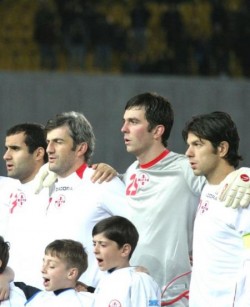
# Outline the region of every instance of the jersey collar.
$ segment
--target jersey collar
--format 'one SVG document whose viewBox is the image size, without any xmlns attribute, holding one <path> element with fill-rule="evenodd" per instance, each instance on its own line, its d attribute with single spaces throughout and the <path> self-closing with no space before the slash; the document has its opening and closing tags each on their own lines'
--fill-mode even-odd
<svg viewBox="0 0 250 307">
<path fill-rule="evenodd" d="M 170 151 L 167 149 L 165 149 L 161 154 L 151 161 L 145 164 L 140 164 L 139 167 L 143 169 L 145 169 L 151 167 L 161 160 L 168 155 Z"/>
<path fill-rule="evenodd" d="M 88 165 L 85 163 L 77 169 L 76 172 L 78 176 L 78 177 L 82 179 L 83 178 L 83 174 Z"/>
</svg>

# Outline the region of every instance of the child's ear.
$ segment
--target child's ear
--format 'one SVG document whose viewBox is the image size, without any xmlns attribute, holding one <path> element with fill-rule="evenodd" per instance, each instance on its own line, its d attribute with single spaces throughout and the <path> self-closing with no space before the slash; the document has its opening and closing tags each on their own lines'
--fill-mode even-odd
<svg viewBox="0 0 250 307">
<path fill-rule="evenodd" d="M 69 268 L 68 277 L 68 278 L 72 280 L 73 279 L 77 279 L 78 273 L 78 269 L 76 268 L 71 268 L 70 270 Z"/>
<path fill-rule="evenodd" d="M 123 245 L 122 250 L 122 256 L 127 257 L 128 257 L 131 251 L 131 245 L 127 243 Z"/>
<path fill-rule="evenodd" d="M 0 269 L 2 266 L 2 260 L 0 258 Z"/>
</svg>

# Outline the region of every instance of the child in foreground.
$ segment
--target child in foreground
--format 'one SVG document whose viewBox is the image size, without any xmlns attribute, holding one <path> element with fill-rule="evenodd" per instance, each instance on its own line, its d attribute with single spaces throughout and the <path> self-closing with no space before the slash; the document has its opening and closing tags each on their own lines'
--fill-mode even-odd
<svg viewBox="0 0 250 307">
<path fill-rule="evenodd" d="M 10 295 L 8 300 L 2 301 L 0 303 L 1 307 L 7 307 L 12 306 L 19 307 L 24 306 L 26 299 L 24 292 L 22 290 L 15 286 L 14 282 L 10 282 Z M 0 274 L 4 271 L 7 266 L 9 258 L 9 251 L 10 247 L 8 242 L 5 242 L 2 236 L 0 236 Z"/>
<path fill-rule="evenodd" d="M 77 292 L 75 289 L 77 281 L 81 274 L 86 271 L 88 264 L 87 259 L 87 255 L 82 244 L 79 242 L 72 240 L 56 240 L 50 243 L 46 248 L 42 268 L 42 274 L 44 282 L 45 291 L 39 291 L 26 302 L 25 306 L 30 307 L 46 307 L 50 306 L 57 307 L 91 307 L 93 300 L 93 294 L 85 292 Z"/>
<path fill-rule="evenodd" d="M 101 271 L 106 271 L 106 273 L 101 279 L 95 291 L 95 296 L 94 307 L 101 307 L 115 306 L 134 307 L 160 306 L 160 298 L 161 294 L 158 286 L 151 276 L 146 273 L 136 271 L 135 267 L 131 267 L 129 261 L 136 247 L 139 236 L 135 227 L 130 221 L 123 217 L 117 216 L 112 216 L 101 221 L 96 224 L 92 232 L 94 251 L 99 267 Z"/>
</svg>

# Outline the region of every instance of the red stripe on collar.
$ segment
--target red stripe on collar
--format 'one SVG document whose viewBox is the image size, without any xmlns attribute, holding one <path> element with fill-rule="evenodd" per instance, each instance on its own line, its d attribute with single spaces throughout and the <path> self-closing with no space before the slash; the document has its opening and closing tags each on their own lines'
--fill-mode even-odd
<svg viewBox="0 0 250 307">
<path fill-rule="evenodd" d="M 154 165 L 169 154 L 170 151 L 167 149 L 165 149 L 160 155 L 151 161 L 145 164 L 138 165 L 141 166 L 139 167 L 145 169 L 153 166 Z"/>
<path fill-rule="evenodd" d="M 77 169 L 76 172 L 78 176 L 82 179 L 83 178 L 83 174 L 88 165 L 86 163 L 84 164 Z"/>
</svg>

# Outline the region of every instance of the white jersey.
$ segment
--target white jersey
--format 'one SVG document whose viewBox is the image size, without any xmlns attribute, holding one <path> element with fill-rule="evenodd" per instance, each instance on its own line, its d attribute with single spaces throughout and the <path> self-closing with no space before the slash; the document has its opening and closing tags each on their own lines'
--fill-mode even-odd
<svg viewBox="0 0 250 307">
<path fill-rule="evenodd" d="M 1 206 L 3 205 L 8 215 L 6 215 L 7 230 L 5 236 L 6 241 L 10 242 L 10 257 L 8 265 L 15 271 L 15 281 L 21 281 L 36 287 L 41 288 L 43 282 L 40 271 L 42 264 L 42 259 L 44 254 L 45 242 L 43 239 L 44 235 L 44 229 L 45 209 L 48 203 L 49 194 L 48 193 L 48 189 L 44 189 L 39 195 L 34 195 L 34 180 L 33 180 L 25 184 L 18 183 L 16 186 L 6 192 L 4 199 L 1 199 Z"/>
<path fill-rule="evenodd" d="M 227 208 L 217 200 L 217 196 L 216 191 L 218 186 L 215 186 L 207 184 L 203 190 L 195 222 L 194 231 L 193 264 L 190 292 L 190 307 L 205 307 L 218 306 L 222 307 L 237 306 L 245 307 L 250 306 L 250 287 L 249 283 L 250 275 L 249 263 L 250 259 L 249 254 L 247 259 L 247 251 L 243 246 L 243 241 L 242 236 L 250 232 L 250 207 L 245 209 L 239 208 L 237 209 Z M 246 304 L 236 304 L 235 299 L 236 293 L 238 301 L 249 302 Z M 242 274 L 245 276 L 248 283 L 242 283 Z M 246 261 L 248 262 L 248 268 L 247 270 Z"/>
<path fill-rule="evenodd" d="M 135 271 L 135 268 L 131 267 L 119 269 L 113 271 L 112 273 L 106 272 L 105 273 L 97 287 L 94 294 L 95 296 L 94 307 L 108 307 L 112 306 L 119 307 L 137 307 L 160 306 L 160 298 L 161 294 L 160 289 L 152 277 L 145 273 Z"/>
<path fill-rule="evenodd" d="M 193 224 L 198 204 L 200 194 L 205 181 L 204 177 L 198 177 L 194 175 L 187 158 L 183 155 L 178 154 L 165 150 L 158 158 L 145 165 L 139 165 L 138 161 L 134 162 L 127 171 L 124 177 L 126 188 L 126 195 L 132 212 L 132 216 L 131 220 L 137 228 L 140 235 L 138 245 L 131 259 L 131 264 L 145 266 L 159 285 L 163 287 L 177 277 L 190 271 L 191 269 L 189 257 L 192 251 L 192 246 Z M 170 299 L 181 293 L 189 288 L 189 276 L 178 279 L 166 292 L 166 296 Z"/>
<path fill-rule="evenodd" d="M 88 256 L 88 268 L 81 278 L 81 281 L 90 286 L 95 287 L 99 279 L 100 271 L 98 267 L 96 259 L 93 252 L 92 230 L 96 223 L 105 218 L 114 215 L 127 216 L 128 212 L 128 207 L 125 196 L 125 189 L 124 185 L 118 178 L 114 178 L 111 182 L 107 182 L 100 184 L 91 182 L 91 177 L 94 171 L 85 165 L 78 170 L 66 178 L 59 178 L 55 185 L 55 189 L 51 196 L 49 205 L 47 209 L 46 227 L 48 234 L 48 243 L 55 239 L 73 239 L 81 242 L 86 249 Z"/>
<path fill-rule="evenodd" d="M 0 235 L 5 239 L 6 234 L 7 230 L 8 221 L 9 217 L 8 198 L 10 194 L 20 182 L 17 180 L 8 177 L 0 176 L 0 192 L 1 196 L 0 207 Z"/>
<path fill-rule="evenodd" d="M 15 286 L 13 282 L 11 282 L 10 285 L 10 292 L 9 299 L 7 300 L 1 301 L 0 304 L 1 307 L 24 307 L 26 300 L 26 298 L 24 292 L 19 288 Z"/>
<path fill-rule="evenodd" d="M 32 297 L 26 302 L 25 306 L 30 307 L 92 307 L 93 301 L 93 294 L 85 292 L 77 292 L 73 289 L 66 289 L 57 293 L 52 291 L 41 291 L 36 294 Z"/>
</svg>

